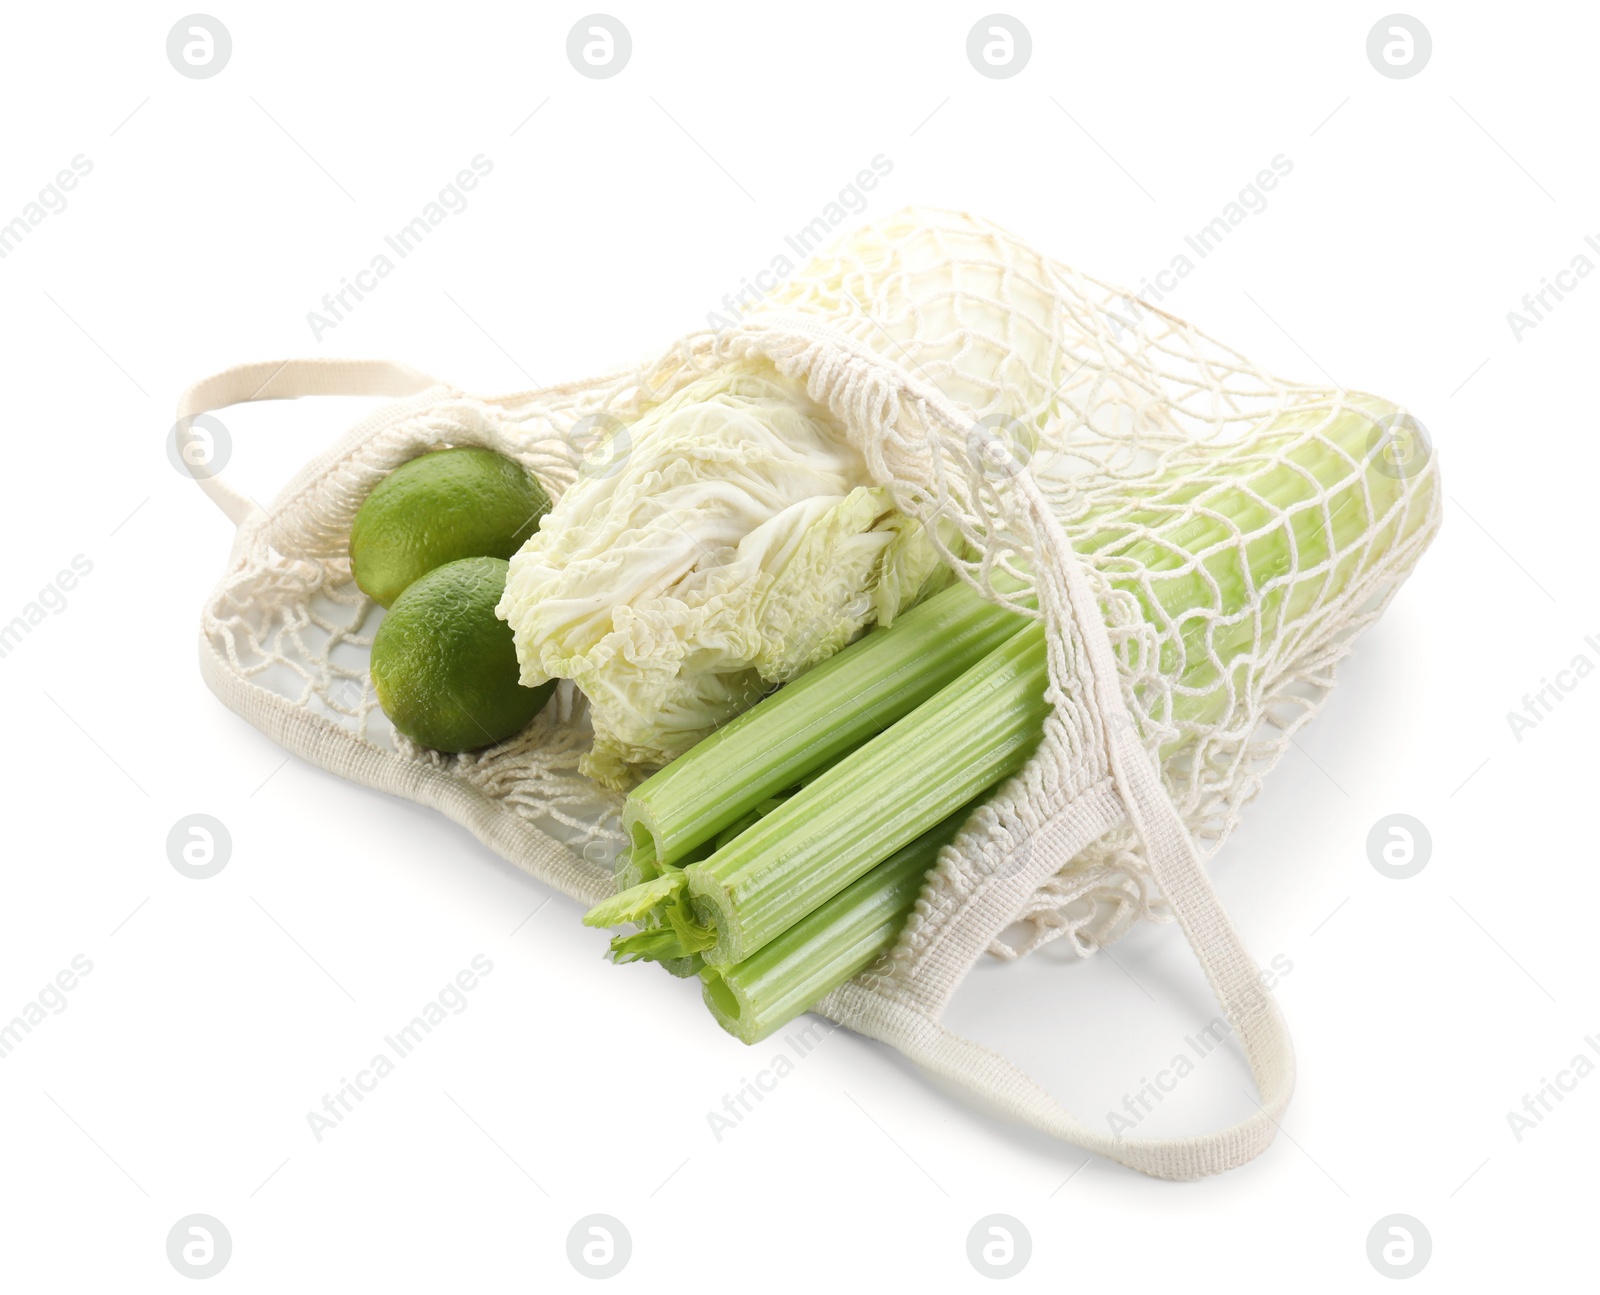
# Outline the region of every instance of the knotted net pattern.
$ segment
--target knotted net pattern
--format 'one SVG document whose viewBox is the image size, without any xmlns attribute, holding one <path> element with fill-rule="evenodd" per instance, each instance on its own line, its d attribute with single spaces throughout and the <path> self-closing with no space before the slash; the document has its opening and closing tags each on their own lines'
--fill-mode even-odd
<svg viewBox="0 0 1600 1295">
<path fill-rule="evenodd" d="M 1097 711 L 1080 688 L 1083 653 L 1055 573 L 1035 570 L 1043 511 L 1063 528 L 1085 563 L 1112 644 L 1125 706 L 1201 852 L 1215 852 L 1296 732 L 1318 711 L 1356 634 L 1377 615 L 1437 529 L 1440 491 L 1426 438 L 1402 410 L 1366 396 L 1280 380 L 1182 321 L 1055 261 L 999 228 L 964 213 L 910 209 L 864 227 L 807 265 L 734 327 L 692 333 L 651 363 L 582 383 L 486 401 L 437 390 L 375 432 L 354 435 L 284 492 L 207 607 L 204 631 L 225 648 L 232 669 L 347 727 L 355 737 L 449 769 L 580 851 L 601 884 L 620 845 L 619 799 L 576 773 L 587 738 L 584 699 L 570 687 L 519 737 L 483 753 L 450 757 L 412 747 L 382 720 L 365 667 L 374 609 L 350 581 L 346 542 L 355 512 L 375 481 L 415 454 L 449 445 L 483 445 L 521 460 L 557 499 L 579 470 L 600 470 L 628 452 L 628 427 L 650 406 L 728 361 L 764 355 L 834 412 L 901 510 L 922 521 L 962 580 L 1048 625 L 1052 713 L 1038 757 L 995 795 L 941 858 L 896 956 L 914 957 L 920 939 L 989 870 L 1003 866 L 1047 814 L 1105 774 Z M 1064 935 L 1081 954 L 1111 942 L 1137 919 L 1167 917 L 1132 834 L 1117 829 L 1056 869 L 990 951 L 1015 958 Z"/>
</svg>

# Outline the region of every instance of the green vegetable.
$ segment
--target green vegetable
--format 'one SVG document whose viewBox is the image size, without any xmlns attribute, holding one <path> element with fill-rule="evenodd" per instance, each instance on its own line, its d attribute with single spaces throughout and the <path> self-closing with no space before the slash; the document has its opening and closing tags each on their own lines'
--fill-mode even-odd
<svg viewBox="0 0 1600 1295">
<path fill-rule="evenodd" d="M 1022 766 L 1040 741 L 1045 714 L 1046 652 L 1042 629 L 1021 631 L 904 718 L 857 749 L 711 857 L 683 870 L 707 964 L 740 962 L 870 869 Z"/>
<path fill-rule="evenodd" d="M 719 1024 L 749 1045 L 760 1041 L 869 966 L 892 947 L 941 848 L 953 838 L 967 815 L 966 807 L 885 860 L 745 960 L 734 965 L 699 969 L 704 1000 Z"/>
<path fill-rule="evenodd" d="M 800 677 L 721 729 L 635 789 L 625 802 L 624 825 L 633 839 L 633 864 L 641 877 L 681 860 L 692 847 L 727 831 L 763 800 L 811 775 L 911 711 L 1026 623 L 1024 616 L 988 602 L 966 584 L 944 590 Z"/>
<path fill-rule="evenodd" d="M 589 699 L 595 737 L 582 771 L 608 786 L 624 790 L 706 738 L 769 691 L 831 656 L 873 623 L 887 625 L 946 575 L 928 533 L 894 506 L 888 490 L 872 484 L 862 457 L 827 411 L 810 399 L 802 381 L 784 377 L 769 363 L 750 358 L 698 378 L 614 433 L 603 469 L 584 471 L 555 507 L 550 520 L 514 557 L 500 613 L 513 628 L 524 684 L 572 677 Z"/>
<path fill-rule="evenodd" d="M 1123 668 L 1134 681 L 1155 678 L 1168 702 L 1151 716 L 1164 732 L 1162 758 L 1176 754 L 1231 713 L 1256 666 L 1257 644 L 1314 645 L 1376 589 L 1365 577 L 1382 556 L 1417 535 L 1432 513 L 1433 475 L 1413 481 L 1376 452 L 1379 424 L 1394 408 L 1364 397 L 1368 408 L 1308 409 L 1280 415 L 1241 444 L 1197 448 L 1173 461 L 1162 476 L 1090 505 L 1067 525 L 1072 543 L 1161 635 L 1158 660 L 1140 660 L 1138 639 L 1127 640 Z M 705 960 L 704 978 L 771 945 L 894 853 L 1022 765 L 1042 735 L 1047 677 L 1043 624 L 1035 620 L 912 712 L 852 752 L 707 858 L 666 871 L 649 915 Z M 732 769 L 759 759 L 768 739 L 762 713 L 777 703 L 759 705 L 716 757 Z M 832 687 L 853 696 L 851 661 L 868 649 L 876 632 L 830 661 Z M 769 998 L 805 970 L 776 956 Z M 733 1019 L 726 1000 L 719 1004 L 725 1025 Z"/>
<path fill-rule="evenodd" d="M 1280 414 L 1247 441 L 1220 448 L 1195 448 L 1152 484 L 1126 493 L 1116 504 L 1093 509 L 1067 529 L 1075 550 L 1087 556 L 1117 590 L 1134 598 L 1144 620 L 1166 632 L 1158 661 L 1130 660 L 1127 672 L 1136 676 L 1151 671 L 1174 683 L 1168 713 L 1153 717 L 1179 731 L 1163 748 L 1163 759 L 1227 716 L 1256 663 L 1257 648 L 1282 636 L 1290 646 L 1314 639 L 1376 561 L 1424 527 L 1436 477 L 1412 484 L 1375 451 L 1378 420 L 1394 415 L 1395 406 L 1364 396 L 1365 407 L 1348 407 L 1332 416 L 1322 408 Z"/>
</svg>

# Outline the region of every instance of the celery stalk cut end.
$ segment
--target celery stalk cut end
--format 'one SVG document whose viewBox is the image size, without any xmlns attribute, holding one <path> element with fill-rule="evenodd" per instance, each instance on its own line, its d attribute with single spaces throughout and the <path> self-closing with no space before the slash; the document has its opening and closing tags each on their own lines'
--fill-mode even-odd
<svg viewBox="0 0 1600 1295">
<path fill-rule="evenodd" d="M 654 825 L 651 821 L 648 807 L 631 796 L 625 805 L 622 825 L 630 840 L 631 848 L 630 866 L 641 878 L 650 879 L 664 872 L 663 858 Z"/>
<path fill-rule="evenodd" d="M 663 958 L 659 964 L 676 978 L 685 979 L 696 977 L 705 965 L 703 957 L 699 954 L 693 954 L 680 958 Z"/>
<path fill-rule="evenodd" d="M 634 923 L 643 924 L 643 929 L 613 937 L 609 945 L 615 961 L 622 963 L 641 960 L 663 962 L 674 975 L 693 975 L 703 963 L 702 954 L 717 942 L 717 932 L 700 920 L 685 894 L 686 882 L 684 872 L 670 868 L 664 875 L 634 886 L 593 906 L 582 920 L 591 927 L 612 927 Z"/>
<path fill-rule="evenodd" d="M 698 925 L 711 933 L 712 938 L 703 952 L 707 964 L 714 966 L 730 965 L 741 960 L 749 951 L 744 948 L 741 928 L 736 907 L 725 885 L 704 867 L 692 865 L 683 872 L 688 885 L 685 900 L 692 908 Z"/>
<path fill-rule="evenodd" d="M 762 1024 L 753 1019 L 748 1011 L 748 1005 L 739 991 L 726 980 L 718 967 L 706 965 L 699 970 L 703 1000 L 714 1018 L 723 1029 L 747 1045 L 754 1045 L 769 1036 L 782 1022 L 777 1020 Z"/>
</svg>

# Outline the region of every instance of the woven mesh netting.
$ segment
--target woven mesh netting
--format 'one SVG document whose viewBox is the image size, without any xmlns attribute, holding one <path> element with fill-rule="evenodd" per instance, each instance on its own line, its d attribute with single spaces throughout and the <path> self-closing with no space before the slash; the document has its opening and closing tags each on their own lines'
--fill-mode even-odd
<svg viewBox="0 0 1600 1295">
<path fill-rule="evenodd" d="M 696 377 L 756 354 L 807 380 L 812 395 L 839 415 L 876 484 L 889 487 L 899 508 L 923 522 L 957 575 L 1032 616 L 1055 605 L 1033 569 L 1039 535 L 1017 500 L 1040 495 L 1085 561 L 1113 646 L 1125 703 L 1181 814 L 1205 854 L 1220 846 L 1263 777 L 1326 698 L 1335 667 L 1414 563 L 1439 524 L 1437 473 L 1425 435 L 1404 410 L 1370 396 L 1281 381 L 1178 319 L 1047 258 L 1006 232 L 966 214 L 910 209 L 864 227 L 798 271 L 735 329 L 693 333 L 651 364 L 579 385 L 488 401 L 437 398 L 369 435 L 355 436 L 282 497 L 207 609 L 205 631 L 226 646 L 234 670 L 375 742 L 447 768 L 498 797 L 606 870 L 617 847 L 619 798 L 577 772 L 588 734 L 586 701 L 572 687 L 518 738 L 482 754 L 448 757 L 410 747 L 378 714 L 364 660 L 377 613 L 351 584 L 345 547 L 355 511 L 375 480 L 418 452 L 453 444 L 482 444 L 519 458 L 557 498 L 579 471 L 623 453 L 630 423 Z M 991 951 L 1015 957 L 1063 935 L 1085 953 L 1119 936 L 1134 919 L 1166 916 L 1133 839 L 1114 831 L 1057 870 Z M 1074 644 L 1052 644 L 1057 747 L 1092 741 L 1092 721 L 1070 683 Z"/>
</svg>

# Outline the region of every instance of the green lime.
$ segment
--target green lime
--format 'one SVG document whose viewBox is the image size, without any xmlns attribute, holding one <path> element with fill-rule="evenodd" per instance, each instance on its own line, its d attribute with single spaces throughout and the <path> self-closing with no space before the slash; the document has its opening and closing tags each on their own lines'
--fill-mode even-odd
<svg viewBox="0 0 1600 1295">
<path fill-rule="evenodd" d="M 381 605 L 388 608 L 412 582 L 433 569 L 462 558 L 480 556 L 509 559 L 535 531 L 552 504 L 538 481 L 517 462 L 488 449 L 464 447 L 431 452 L 406 462 L 377 484 L 363 503 L 352 526 L 349 549 L 353 575 L 359 587 Z"/>
<path fill-rule="evenodd" d="M 502 558 L 472 557 L 443 565 L 413 581 L 397 599 L 376 632 L 372 646 L 370 668 L 379 703 L 397 729 L 419 743 L 446 752 L 470 751 L 505 740 L 523 728 L 546 703 L 555 687 L 555 679 L 533 688 L 521 686 L 512 629 L 494 613 L 505 587 L 509 563 Z"/>
</svg>

